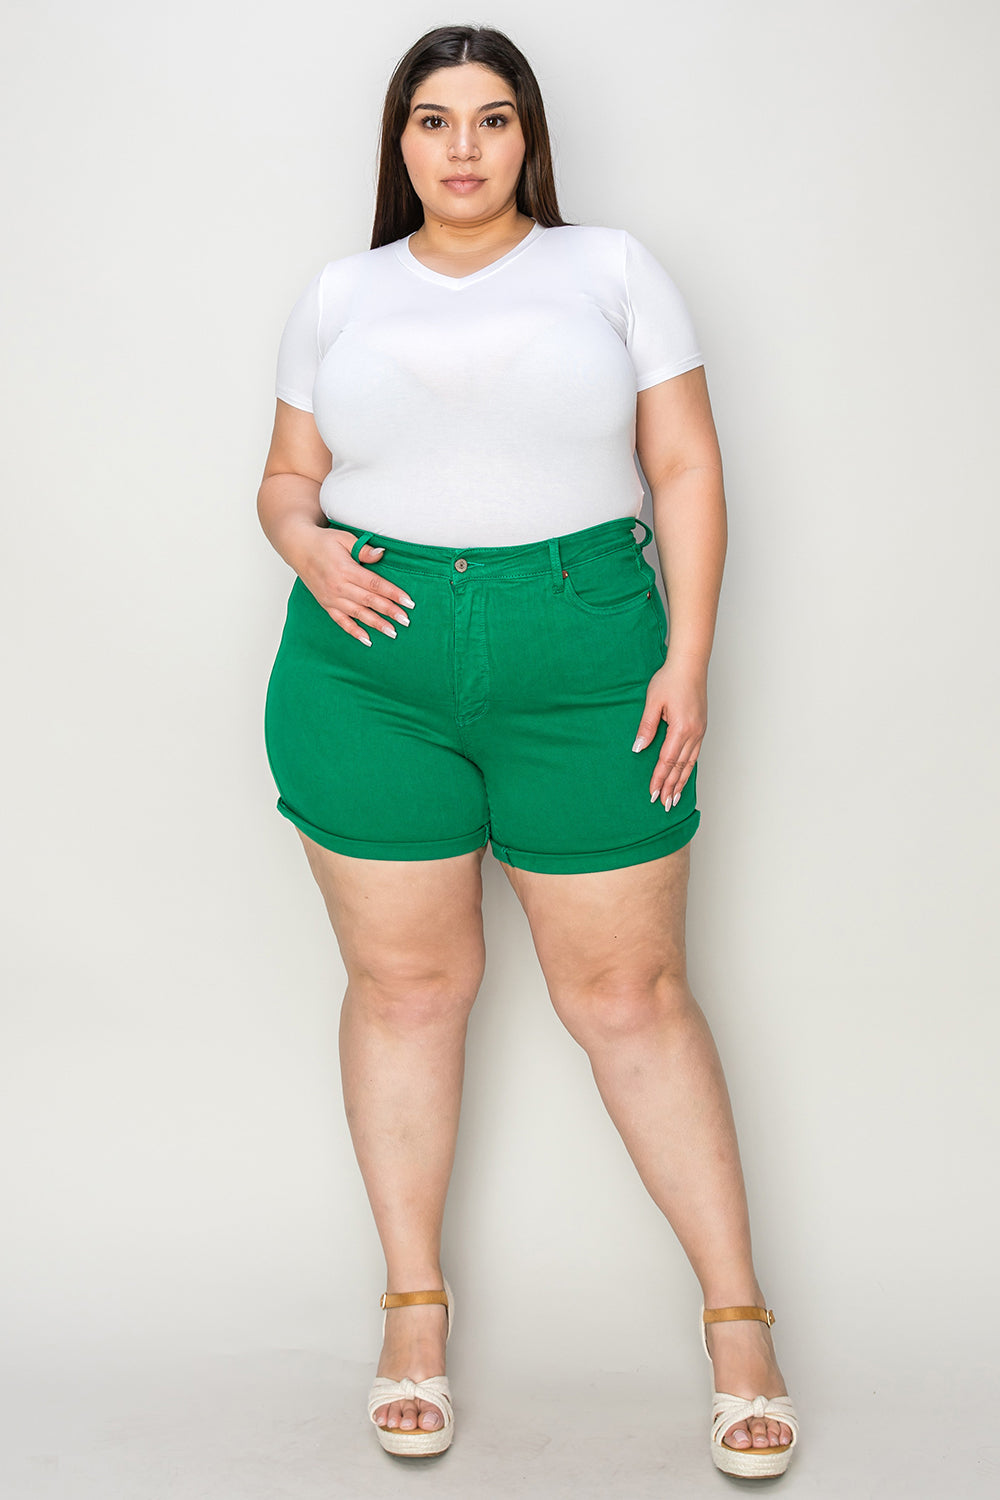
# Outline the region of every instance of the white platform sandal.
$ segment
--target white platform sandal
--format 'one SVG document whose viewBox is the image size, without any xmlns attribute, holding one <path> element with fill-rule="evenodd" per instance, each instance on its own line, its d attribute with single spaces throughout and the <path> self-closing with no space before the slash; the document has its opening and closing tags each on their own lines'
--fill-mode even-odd
<svg viewBox="0 0 1000 1500">
<path fill-rule="evenodd" d="M 443 1452 L 450 1446 L 454 1432 L 454 1416 L 448 1379 L 445 1374 L 416 1382 L 409 1379 L 393 1380 L 386 1377 L 375 1377 L 368 1398 L 368 1413 L 375 1426 L 381 1446 L 389 1453 L 406 1456 L 429 1456 Z M 440 1409 L 443 1420 L 442 1426 L 429 1430 L 419 1428 L 405 1429 L 383 1427 L 376 1422 L 375 1413 L 379 1407 L 397 1401 L 418 1399 L 430 1402 Z M 448 1280 L 444 1278 L 444 1290 L 437 1290 L 381 1295 L 380 1306 L 384 1309 L 423 1304 L 444 1304 L 447 1315 L 447 1343 L 452 1331 L 454 1300 Z M 384 1338 L 386 1319 L 383 1315 L 382 1328 Z"/>
<path fill-rule="evenodd" d="M 722 1472 L 742 1477 L 771 1477 L 781 1474 L 787 1469 L 798 1435 L 798 1421 L 792 1401 L 788 1396 L 745 1398 L 713 1390 L 711 1450 L 714 1463 Z M 792 1434 L 791 1443 L 760 1448 L 732 1448 L 722 1440 L 729 1427 L 755 1418 L 770 1419 L 788 1426 Z M 711 1362 L 705 1325 L 712 1322 L 756 1320 L 773 1325 L 774 1312 L 760 1307 L 742 1306 L 706 1310 L 701 1308 L 701 1333 L 706 1355 Z"/>
</svg>

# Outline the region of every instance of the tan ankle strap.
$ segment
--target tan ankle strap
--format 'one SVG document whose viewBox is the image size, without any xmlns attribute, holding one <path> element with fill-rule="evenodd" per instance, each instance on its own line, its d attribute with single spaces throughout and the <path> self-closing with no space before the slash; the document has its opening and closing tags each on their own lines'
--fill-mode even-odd
<svg viewBox="0 0 1000 1500">
<path fill-rule="evenodd" d="M 770 1327 L 775 1321 L 773 1311 L 764 1308 L 752 1306 L 738 1306 L 716 1309 L 704 1309 L 703 1318 L 704 1323 L 745 1320 L 757 1320 L 765 1323 Z"/>
<path fill-rule="evenodd" d="M 445 1290 L 428 1290 L 400 1294 L 382 1293 L 379 1306 L 383 1309 L 390 1309 L 403 1306 L 429 1304 L 439 1304 L 448 1307 L 448 1298 Z"/>
</svg>

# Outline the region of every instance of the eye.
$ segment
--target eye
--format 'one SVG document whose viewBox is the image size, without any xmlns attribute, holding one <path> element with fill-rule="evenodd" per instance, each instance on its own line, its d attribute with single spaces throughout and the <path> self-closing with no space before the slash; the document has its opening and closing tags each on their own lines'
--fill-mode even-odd
<svg viewBox="0 0 1000 1500">
<path fill-rule="evenodd" d="M 499 126 L 502 127 L 508 123 L 508 117 L 500 115 L 494 115 L 486 118 L 483 123 L 487 123 L 491 120 L 499 122 Z"/>
<path fill-rule="evenodd" d="M 436 121 L 440 123 L 444 123 L 441 116 L 435 115 L 426 115 L 421 118 L 421 126 L 426 126 L 431 122 Z"/>
</svg>

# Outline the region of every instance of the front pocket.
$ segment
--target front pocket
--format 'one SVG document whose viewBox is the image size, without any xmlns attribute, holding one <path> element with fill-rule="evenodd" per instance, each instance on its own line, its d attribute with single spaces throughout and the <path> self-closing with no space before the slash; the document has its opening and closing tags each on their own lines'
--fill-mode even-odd
<svg viewBox="0 0 1000 1500">
<path fill-rule="evenodd" d="M 651 599 L 656 579 L 655 571 L 645 559 L 638 546 L 621 549 L 569 565 L 564 583 L 565 594 L 573 606 L 593 615 L 613 615 L 640 608 Z"/>
</svg>

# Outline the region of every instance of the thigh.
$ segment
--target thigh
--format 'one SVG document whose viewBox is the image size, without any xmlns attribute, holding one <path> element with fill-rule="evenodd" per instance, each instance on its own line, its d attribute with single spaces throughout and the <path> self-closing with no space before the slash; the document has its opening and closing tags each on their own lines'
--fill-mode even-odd
<svg viewBox="0 0 1000 1500">
<path fill-rule="evenodd" d="M 686 983 L 685 923 L 690 857 L 690 844 L 662 858 L 608 871 L 568 874 L 539 873 L 500 863 L 527 916 L 536 952 L 553 1000 L 577 995 L 584 990 L 645 987 L 660 977 Z"/>
<path fill-rule="evenodd" d="M 608 871 L 660 860 L 692 840 L 701 818 L 696 805 L 697 766 L 693 770 L 675 808 L 651 801 L 649 783 L 668 727 L 661 721 L 651 743 L 637 754 L 631 751 L 645 707 L 648 681 L 663 666 L 665 617 L 654 574 L 629 536 L 606 552 L 577 563 L 568 544 L 561 588 L 544 578 L 498 588 L 487 624 L 490 676 L 489 709 L 465 731 L 469 748 L 486 779 L 493 851 L 500 861 L 525 871 L 554 875 Z"/>
<path fill-rule="evenodd" d="M 325 902 L 350 980 L 372 979 L 377 983 L 429 983 L 442 979 L 476 991 L 482 975 L 485 957 L 483 926 L 481 865 L 486 846 L 458 856 L 431 860 L 387 860 L 350 857 L 320 845 L 298 830 L 311 868 Z"/>
<path fill-rule="evenodd" d="M 265 740 L 270 767 L 280 794 L 278 810 L 313 841 L 346 856 L 375 860 L 434 861 L 471 852 L 488 840 L 488 808 L 482 771 L 460 751 L 454 723 L 453 676 L 447 649 L 450 595 L 426 583 L 409 627 L 401 627 L 395 640 L 373 630 L 370 649 L 348 634 L 328 616 L 298 579 L 289 597 L 285 627 L 269 679 L 265 708 Z"/>
</svg>

